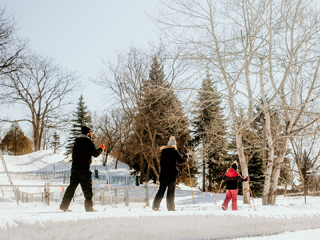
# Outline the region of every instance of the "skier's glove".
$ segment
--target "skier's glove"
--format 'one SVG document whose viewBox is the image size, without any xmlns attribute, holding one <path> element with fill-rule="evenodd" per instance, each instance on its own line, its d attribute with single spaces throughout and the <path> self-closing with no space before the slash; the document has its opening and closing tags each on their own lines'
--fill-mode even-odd
<svg viewBox="0 0 320 240">
<path fill-rule="evenodd" d="M 248 177 L 247 175 L 246 180 L 249 181 L 250 179 L 249 175 Z"/>
<path fill-rule="evenodd" d="M 101 149 L 105 150 L 105 145 L 103 144 L 99 146 L 101 147 L 99 148 L 103 148 Z"/>
</svg>

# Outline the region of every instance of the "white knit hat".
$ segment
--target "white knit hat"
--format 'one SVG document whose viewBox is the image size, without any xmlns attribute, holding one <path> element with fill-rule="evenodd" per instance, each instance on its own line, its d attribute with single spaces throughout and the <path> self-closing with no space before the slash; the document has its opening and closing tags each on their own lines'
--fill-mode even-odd
<svg viewBox="0 0 320 240">
<path fill-rule="evenodd" d="M 176 146 L 176 141 L 174 136 L 171 136 L 170 139 L 169 137 L 168 146 L 172 146 L 170 145 Z"/>
</svg>

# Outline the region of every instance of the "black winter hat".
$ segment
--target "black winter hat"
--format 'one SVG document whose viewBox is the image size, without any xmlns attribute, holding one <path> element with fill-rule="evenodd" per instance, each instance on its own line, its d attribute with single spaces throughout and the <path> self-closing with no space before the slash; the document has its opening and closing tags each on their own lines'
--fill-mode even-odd
<svg viewBox="0 0 320 240">
<path fill-rule="evenodd" d="M 238 166 L 236 162 L 234 162 L 231 166 L 231 168 L 237 171 Z"/>
<path fill-rule="evenodd" d="M 89 127 L 85 126 L 82 126 L 81 129 L 81 133 L 86 135 L 87 134 L 90 132 L 92 132 L 92 131 Z"/>
</svg>

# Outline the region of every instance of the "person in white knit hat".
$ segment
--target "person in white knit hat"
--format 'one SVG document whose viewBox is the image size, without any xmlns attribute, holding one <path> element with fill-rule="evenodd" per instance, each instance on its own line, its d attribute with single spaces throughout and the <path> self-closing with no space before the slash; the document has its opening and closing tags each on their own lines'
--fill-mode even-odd
<svg viewBox="0 0 320 240">
<path fill-rule="evenodd" d="M 160 186 L 158 191 L 153 202 L 153 207 L 151 208 L 155 211 L 160 211 L 159 208 L 165 192 L 168 187 L 166 202 L 168 211 L 175 211 L 174 199 L 175 195 L 175 191 L 177 171 L 177 162 L 182 163 L 188 159 L 188 155 L 181 156 L 177 149 L 177 145 L 175 137 L 171 136 L 168 142 L 168 145 L 160 148 L 161 152 L 161 157 L 160 164 L 161 168 L 160 177 Z"/>
</svg>

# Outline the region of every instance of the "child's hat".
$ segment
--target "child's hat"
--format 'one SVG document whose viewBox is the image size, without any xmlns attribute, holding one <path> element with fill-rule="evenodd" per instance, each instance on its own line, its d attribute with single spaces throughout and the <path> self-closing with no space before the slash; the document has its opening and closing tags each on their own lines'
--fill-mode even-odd
<svg viewBox="0 0 320 240">
<path fill-rule="evenodd" d="M 235 161 L 231 166 L 231 168 L 237 171 L 238 165 L 239 164 Z"/>
</svg>

